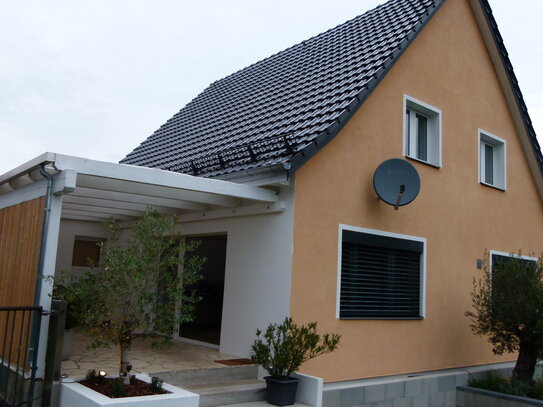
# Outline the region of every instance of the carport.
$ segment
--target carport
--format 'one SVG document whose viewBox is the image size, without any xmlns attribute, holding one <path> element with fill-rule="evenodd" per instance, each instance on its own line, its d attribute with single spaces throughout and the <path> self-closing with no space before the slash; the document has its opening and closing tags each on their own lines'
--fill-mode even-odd
<svg viewBox="0 0 543 407">
<path fill-rule="evenodd" d="M 54 276 L 56 263 L 61 220 L 69 220 L 98 223 L 112 216 L 123 222 L 130 222 L 138 218 L 150 207 L 166 215 L 177 215 L 182 223 L 186 223 L 217 219 L 282 212 L 285 206 L 276 190 L 224 181 L 202 178 L 161 170 L 92 160 L 47 152 L 0 176 L 0 306 L 25 305 L 39 305 L 49 310 L 51 300 L 50 296 L 52 287 L 46 276 Z M 38 378 L 43 374 L 48 320 L 44 318 L 40 335 L 40 346 L 38 354 Z"/>
</svg>

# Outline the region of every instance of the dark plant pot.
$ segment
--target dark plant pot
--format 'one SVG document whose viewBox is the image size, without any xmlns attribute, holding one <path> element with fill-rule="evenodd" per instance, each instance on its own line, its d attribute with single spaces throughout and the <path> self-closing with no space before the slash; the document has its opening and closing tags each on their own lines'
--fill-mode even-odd
<svg viewBox="0 0 543 407">
<path fill-rule="evenodd" d="M 270 376 L 265 377 L 267 388 L 267 402 L 274 405 L 281 406 L 285 406 L 292 405 L 295 403 L 297 387 L 298 385 L 299 379 L 290 377 L 286 380 L 276 379 Z"/>
</svg>

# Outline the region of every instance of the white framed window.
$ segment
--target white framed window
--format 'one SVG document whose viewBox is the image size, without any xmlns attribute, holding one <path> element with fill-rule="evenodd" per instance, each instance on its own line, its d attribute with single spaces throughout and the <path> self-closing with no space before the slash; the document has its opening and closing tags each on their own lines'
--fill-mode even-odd
<svg viewBox="0 0 543 407">
<path fill-rule="evenodd" d="M 491 268 L 494 264 L 507 262 L 511 257 L 524 260 L 537 264 L 538 258 L 530 256 L 522 255 L 517 254 L 519 253 L 512 253 L 494 250 L 490 250 Z"/>
<path fill-rule="evenodd" d="M 404 155 L 410 158 L 438 167 L 442 167 L 441 156 L 442 130 L 441 119 L 442 115 L 441 110 L 418 100 L 407 95 L 404 95 Z"/>
<path fill-rule="evenodd" d="M 425 285 L 426 239 L 417 237 L 339 224 L 338 277 L 336 317 L 340 319 L 423 319 L 425 312 Z"/>
<path fill-rule="evenodd" d="M 484 130 L 479 129 L 479 180 L 482 184 L 506 191 L 506 141 Z"/>
<path fill-rule="evenodd" d="M 491 279 L 495 272 L 499 271 L 499 266 L 508 263 L 512 258 L 516 259 L 520 259 L 524 267 L 537 267 L 538 258 L 524 255 L 499 251 L 490 250 L 490 265 Z"/>
</svg>

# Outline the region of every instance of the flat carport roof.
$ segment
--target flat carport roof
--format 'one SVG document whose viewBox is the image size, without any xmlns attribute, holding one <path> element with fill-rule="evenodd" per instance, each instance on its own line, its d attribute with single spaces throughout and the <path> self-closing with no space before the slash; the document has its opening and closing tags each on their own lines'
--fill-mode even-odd
<svg viewBox="0 0 543 407">
<path fill-rule="evenodd" d="M 0 176 L 0 210 L 45 196 L 45 213 L 40 248 L 40 259 L 36 275 L 35 304 L 50 310 L 51 303 L 52 281 L 54 277 L 61 219 L 100 222 L 112 216 L 122 221 L 130 222 L 138 218 L 150 207 L 166 215 L 178 215 L 181 222 L 186 222 L 278 212 L 283 211 L 284 206 L 276 190 L 224 181 L 202 178 L 156 169 L 86 159 L 53 153 L 45 153 Z M 47 320 L 41 326 L 37 377 L 43 377 L 48 329 Z M 20 255 L 25 255 L 24 250 L 18 250 Z M 26 235 L 24 240 L 29 241 Z"/>
<path fill-rule="evenodd" d="M 63 195 L 61 218 L 91 221 L 101 221 L 112 216 L 120 220 L 130 221 L 140 217 L 149 207 L 167 215 L 178 215 L 183 222 L 229 216 L 240 216 L 261 213 L 282 211 L 283 206 L 279 199 L 277 192 L 271 189 L 225 181 L 203 178 L 157 169 L 99 161 L 47 152 L 0 176 L 0 208 L 45 195 L 47 182 L 39 169 L 41 165 L 53 178 L 53 195 Z"/>
</svg>

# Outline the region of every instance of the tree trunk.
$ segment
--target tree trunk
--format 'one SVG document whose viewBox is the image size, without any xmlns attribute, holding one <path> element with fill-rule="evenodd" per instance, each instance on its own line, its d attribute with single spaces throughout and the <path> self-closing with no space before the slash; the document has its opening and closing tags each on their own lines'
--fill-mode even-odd
<svg viewBox="0 0 543 407">
<path fill-rule="evenodd" d="M 537 360 L 538 351 L 536 347 L 530 344 L 521 341 L 519 345 L 519 352 L 516 364 L 513 371 L 513 378 L 525 383 L 531 383 L 534 373 Z"/>
<path fill-rule="evenodd" d="M 130 384 L 130 374 L 131 366 L 129 362 L 129 358 L 130 342 L 120 342 L 119 345 L 120 356 L 120 360 L 119 377 L 123 378 L 125 386 L 126 385 Z"/>
</svg>

